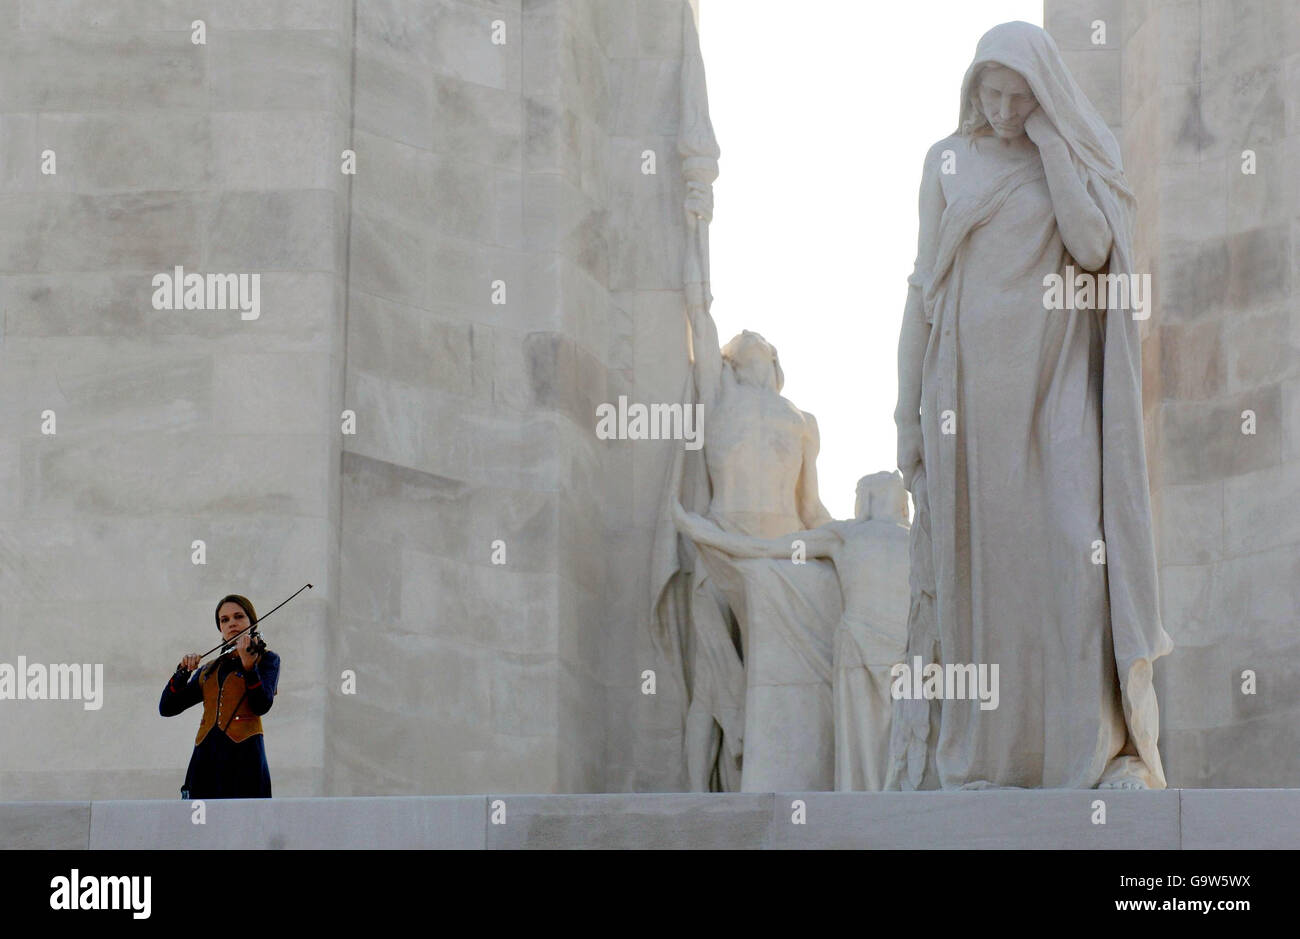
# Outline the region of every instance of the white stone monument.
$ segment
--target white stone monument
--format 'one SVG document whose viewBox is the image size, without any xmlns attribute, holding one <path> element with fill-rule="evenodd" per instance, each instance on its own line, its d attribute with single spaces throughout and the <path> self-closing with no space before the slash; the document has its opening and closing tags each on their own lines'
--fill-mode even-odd
<svg viewBox="0 0 1300 939">
<path fill-rule="evenodd" d="M 1152 664 L 1173 647 L 1160 621 L 1142 420 L 1139 312 L 1124 294 L 1101 289 L 1090 308 L 1052 306 L 1047 286 L 1056 277 L 1123 281 L 1138 276 L 1133 253 L 1134 202 L 1111 131 L 1070 75 L 1052 38 L 1033 24 L 1017 22 L 997 26 L 984 35 L 961 87 L 959 129 L 930 148 L 922 175 L 919 248 L 899 343 L 899 465 L 917 500 L 921 538 L 913 541 L 913 564 L 934 578 L 920 587 L 934 602 L 914 605 L 913 630 L 936 641 L 937 665 L 945 669 L 999 666 L 1002 685 L 998 708 L 971 697 L 942 700 L 933 767 L 943 788 L 1019 788 L 1164 787 Z M 899 783 L 924 773 L 900 764 Z M 897 755 L 903 764 L 914 754 L 910 747 Z"/>
</svg>

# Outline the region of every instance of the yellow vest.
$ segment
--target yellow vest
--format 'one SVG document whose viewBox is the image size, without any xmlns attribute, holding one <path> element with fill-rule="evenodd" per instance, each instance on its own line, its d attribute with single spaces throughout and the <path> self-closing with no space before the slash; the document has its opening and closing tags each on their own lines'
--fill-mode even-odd
<svg viewBox="0 0 1300 939">
<path fill-rule="evenodd" d="M 218 658 L 200 673 L 199 679 L 203 692 L 204 711 L 195 742 L 196 746 L 201 743 L 213 726 L 219 725 L 233 742 L 240 743 L 252 736 L 263 733 L 260 716 L 254 713 L 248 703 L 246 685 L 243 676 L 234 672 L 228 673 L 224 683 L 219 684 L 219 664 L 222 659 Z"/>
</svg>

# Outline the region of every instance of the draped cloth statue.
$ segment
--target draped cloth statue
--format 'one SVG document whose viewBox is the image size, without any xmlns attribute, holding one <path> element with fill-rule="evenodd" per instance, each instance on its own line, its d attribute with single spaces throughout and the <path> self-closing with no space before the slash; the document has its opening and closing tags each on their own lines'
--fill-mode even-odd
<svg viewBox="0 0 1300 939">
<path fill-rule="evenodd" d="M 749 637 L 745 790 L 758 791 L 871 790 L 882 789 L 888 765 L 892 672 L 903 659 L 908 609 L 906 495 L 897 472 L 864 476 L 858 483 L 855 518 L 768 539 L 730 533 L 699 515 L 675 506 L 674 519 L 748 621 Z"/>
<path fill-rule="evenodd" d="M 690 786 L 693 790 L 754 791 L 765 788 L 830 788 L 829 662 L 832 632 L 840 612 L 833 568 L 818 560 L 791 570 L 770 563 L 736 563 L 724 552 L 688 537 L 678 548 L 691 562 L 660 582 L 659 611 L 674 598 L 677 584 L 686 590 L 684 601 L 689 701 L 683 746 Z M 704 414 L 703 459 L 685 474 L 686 450 L 678 451 L 665 491 L 667 513 L 684 501 L 727 533 L 769 539 L 831 521 L 818 496 L 816 470 L 819 436 L 816 421 L 781 395 L 783 380 L 775 349 L 756 333 L 744 331 L 719 351 L 711 317 L 702 305 L 690 308 L 694 351 L 694 389 Z M 802 766 L 791 735 L 773 727 L 782 720 L 798 726 L 797 713 L 807 713 L 807 734 L 826 740 L 825 753 L 814 744 Z M 761 727 L 759 741 L 748 729 Z"/>
<path fill-rule="evenodd" d="M 1046 309 L 1047 277 L 1078 271 L 1099 275 L 1133 275 L 1134 200 L 1125 179 L 1115 138 L 1069 74 L 1052 39 L 1038 27 L 1017 21 L 996 27 L 983 36 L 962 85 L 959 128 L 927 154 L 921 186 L 919 247 L 900 341 L 899 464 L 919 510 L 912 531 L 912 592 L 908 652 L 938 662 L 1000 665 L 1000 704 L 984 711 L 975 700 L 900 701 L 895 714 L 889 788 L 1164 787 L 1151 663 L 1173 647 L 1160 623 L 1141 407 L 1139 334 L 1131 303 L 1109 290 L 1094 309 Z"/>
</svg>

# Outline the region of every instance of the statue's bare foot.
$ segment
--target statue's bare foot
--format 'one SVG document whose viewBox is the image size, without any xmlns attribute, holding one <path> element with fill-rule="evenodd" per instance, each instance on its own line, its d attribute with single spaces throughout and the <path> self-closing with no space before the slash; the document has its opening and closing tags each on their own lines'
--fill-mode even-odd
<svg viewBox="0 0 1300 939">
<path fill-rule="evenodd" d="M 1116 757 L 1108 764 L 1095 788 L 1109 790 L 1147 790 L 1151 788 L 1149 783 L 1150 775 L 1145 764 L 1137 757 L 1130 754 L 1124 754 Z"/>
<path fill-rule="evenodd" d="M 1145 790 L 1150 788 L 1144 780 L 1132 775 L 1126 774 L 1115 778 L 1098 783 L 1096 789 L 1119 790 Z"/>
</svg>

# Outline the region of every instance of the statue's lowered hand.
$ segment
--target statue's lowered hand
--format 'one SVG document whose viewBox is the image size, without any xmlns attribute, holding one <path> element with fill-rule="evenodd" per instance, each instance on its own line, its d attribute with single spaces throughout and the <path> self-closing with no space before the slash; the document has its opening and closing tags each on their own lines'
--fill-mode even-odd
<svg viewBox="0 0 1300 939">
<path fill-rule="evenodd" d="M 897 456 L 897 466 L 902 475 L 904 488 L 912 492 L 914 478 L 922 466 L 923 452 L 922 432 L 919 423 L 900 427 L 898 431 Z"/>
<path fill-rule="evenodd" d="M 696 181 L 688 181 L 685 207 L 688 217 L 692 216 L 706 222 L 711 221 L 713 209 L 712 187 Z"/>
</svg>

